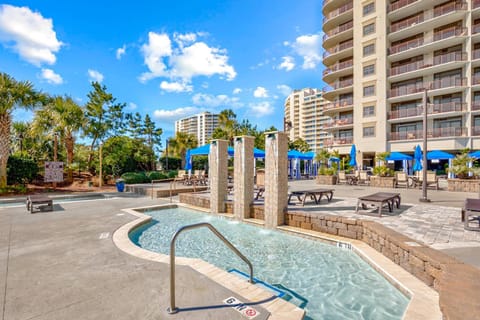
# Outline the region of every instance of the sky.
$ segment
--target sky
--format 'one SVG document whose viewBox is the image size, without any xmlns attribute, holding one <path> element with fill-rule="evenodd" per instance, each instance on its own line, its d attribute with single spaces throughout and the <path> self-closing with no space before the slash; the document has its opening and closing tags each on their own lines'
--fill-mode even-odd
<svg viewBox="0 0 480 320">
<path fill-rule="evenodd" d="M 102 82 L 118 101 L 126 104 L 125 111 L 150 115 L 164 132 L 163 139 L 174 136 L 174 121 L 199 112 L 208 111 L 216 113 L 228 108 L 235 112 L 239 121 L 247 119 L 261 130 L 274 126 L 283 129 L 284 99 L 292 90 L 310 87 L 321 89 L 324 85 L 322 81 L 321 47 L 322 1 L 306 0 L 295 1 L 279 0 L 212 0 L 140 1 L 132 3 L 128 1 L 73 1 L 16 1 L 0 4 L 0 72 L 5 72 L 19 81 L 31 81 L 36 89 L 54 95 L 69 95 L 80 104 L 86 104 L 92 81 Z M 14 121 L 31 120 L 31 112 L 15 111 Z"/>
</svg>

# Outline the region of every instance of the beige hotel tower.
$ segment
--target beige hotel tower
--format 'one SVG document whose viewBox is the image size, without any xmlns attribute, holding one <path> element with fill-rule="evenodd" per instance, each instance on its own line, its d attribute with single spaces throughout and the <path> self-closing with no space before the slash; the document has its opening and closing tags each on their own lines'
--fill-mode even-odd
<svg viewBox="0 0 480 320">
<path fill-rule="evenodd" d="M 427 110 L 428 117 L 427 126 L 428 150 L 442 150 L 453 153 L 465 148 L 480 149 L 480 0 L 457 1 L 421 0 L 324 0 L 323 5 L 323 46 L 325 50 L 323 61 L 326 68 L 322 78 L 328 85 L 322 97 L 329 101 L 323 110 L 331 119 L 327 128 L 331 138 L 325 142 L 329 148 L 338 149 L 342 155 L 349 153 L 352 143 L 356 143 L 358 163 L 372 166 L 375 152 L 396 151 L 412 154 L 415 146 L 423 142 L 422 99 L 424 88 L 428 89 L 429 104 Z"/>
</svg>

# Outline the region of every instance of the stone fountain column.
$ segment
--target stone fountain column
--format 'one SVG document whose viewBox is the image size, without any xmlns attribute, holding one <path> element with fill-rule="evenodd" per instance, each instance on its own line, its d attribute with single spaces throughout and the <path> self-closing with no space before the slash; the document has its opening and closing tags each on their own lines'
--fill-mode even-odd
<svg viewBox="0 0 480 320">
<path fill-rule="evenodd" d="M 209 160 L 209 168 L 210 198 L 210 207 L 211 213 L 225 213 L 225 201 L 227 197 L 228 175 L 228 141 L 219 139 L 217 140 L 212 140 L 210 145 Z"/>
<path fill-rule="evenodd" d="M 254 194 L 254 159 L 253 155 L 254 141 L 254 137 L 248 136 L 239 136 L 234 138 L 234 199 L 233 210 L 235 218 L 239 220 L 250 218 L 250 207 L 253 202 Z"/>
<path fill-rule="evenodd" d="M 265 149 L 266 154 L 265 163 L 265 203 L 264 207 L 265 221 L 266 228 L 273 228 L 284 224 L 285 216 L 285 212 L 287 208 L 288 191 L 287 156 L 288 149 L 287 136 L 285 132 L 266 132 Z"/>
</svg>

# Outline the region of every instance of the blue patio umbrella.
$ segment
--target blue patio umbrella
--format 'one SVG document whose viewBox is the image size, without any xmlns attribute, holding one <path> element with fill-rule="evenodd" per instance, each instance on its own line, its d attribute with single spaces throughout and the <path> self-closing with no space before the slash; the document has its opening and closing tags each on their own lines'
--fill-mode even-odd
<svg viewBox="0 0 480 320">
<path fill-rule="evenodd" d="M 430 160 L 444 160 L 451 159 L 455 158 L 455 156 L 446 152 L 439 150 L 434 150 L 427 153 L 427 159 Z"/>
<path fill-rule="evenodd" d="M 350 153 L 350 160 L 349 165 L 355 167 L 357 166 L 356 155 L 356 148 L 355 144 L 352 144 L 351 150 Z"/>
<path fill-rule="evenodd" d="M 472 152 L 469 155 L 469 157 L 473 158 L 478 159 L 480 158 L 480 150 Z"/>
<path fill-rule="evenodd" d="M 185 170 L 192 170 L 193 166 L 192 162 L 192 157 L 190 153 L 190 150 L 187 150 L 185 158 L 186 158 Z"/>
<path fill-rule="evenodd" d="M 423 168 L 421 163 L 422 159 L 422 153 L 421 149 L 419 145 L 417 145 L 415 149 L 414 156 L 414 158 L 415 162 L 413 167 L 413 171 L 419 171 Z"/>
<path fill-rule="evenodd" d="M 410 156 L 399 152 L 391 152 L 387 158 L 385 159 L 388 160 L 398 161 L 403 160 L 410 160 L 414 159 Z"/>
</svg>

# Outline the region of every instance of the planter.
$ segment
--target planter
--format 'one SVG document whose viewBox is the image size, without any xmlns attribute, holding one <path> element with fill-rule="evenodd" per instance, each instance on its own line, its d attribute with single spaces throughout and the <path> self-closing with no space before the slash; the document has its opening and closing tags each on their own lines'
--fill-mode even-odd
<svg viewBox="0 0 480 320">
<path fill-rule="evenodd" d="M 447 180 L 448 184 L 448 191 L 461 192 L 466 192 L 479 193 L 480 191 L 480 180 L 478 179 L 449 179 Z"/>
<path fill-rule="evenodd" d="M 335 175 L 318 175 L 316 178 L 316 182 L 317 184 L 326 185 L 336 185 L 337 183 L 337 176 Z"/>
<path fill-rule="evenodd" d="M 395 188 L 395 177 L 385 177 L 375 176 L 371 176 L 370 179 L 370 186 L 374 187 L 385 188 Z"/>
</svg>

